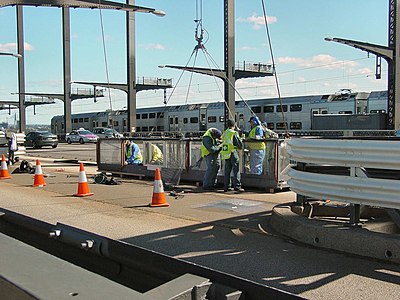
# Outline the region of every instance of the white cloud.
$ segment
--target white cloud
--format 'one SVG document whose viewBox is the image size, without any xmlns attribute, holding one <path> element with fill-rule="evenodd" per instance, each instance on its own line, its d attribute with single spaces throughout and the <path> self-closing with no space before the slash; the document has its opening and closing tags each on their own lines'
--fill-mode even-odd
<svg viewBox="0 0 400 300">
<path fill-rule="evenodd" d="M 257 50 L 257 48 L 248 46 L 244 46 L 240 48 L 239 49 L 239 50 L 244 51 L 252 51 Z"/>
<path fill-rule="evenodd" d="M 0 51 L 5 52 L 16 52 L 17 48 L 17 44 L 15 43 L 7 43 L 3 44 L 0 44 Z M 33 51 L 34 49 L 32 45 L 26 42 L 24 44 L 24 50 L 27 51 Z"/>
<path fill-rule="evenodd" d="M 237 21 L 243 23 L 249 23 L 253 24 L 253 29 L 257 30 L 261 28 L 265 23 L 265 18 L 262 16 L 258 16 L 255 14 L 252 15 L 252 16 L 245 18 L 238 18 Z M 277 17 L 273 16 L 268 16 L 267 18 L 267 22 L 268 24 L 272 24 L 277 22 Z"/>
<path fill-rule="evenodd" d="M 147 50 L 155 49 L 156 50 L 164 50 L 166 49 L 164 45 L 156 43 L 152 43 L 148 44 L 141 44 L 138 46 Z"/>
<path fill-rule="evenodd" d="M 310 68 L 319 67 L 325 69 L 340 69 L 345 67 L 349 68 L 358 66 L 358 63 L 351 61 L 339 60 L 331 55 L 325 54 L 320 54 L 310 58 L 290 57 L 282 57 L 278 58 L 278 62 L 282 64 L 293 64 L 303 68 Z"/>
</svg>

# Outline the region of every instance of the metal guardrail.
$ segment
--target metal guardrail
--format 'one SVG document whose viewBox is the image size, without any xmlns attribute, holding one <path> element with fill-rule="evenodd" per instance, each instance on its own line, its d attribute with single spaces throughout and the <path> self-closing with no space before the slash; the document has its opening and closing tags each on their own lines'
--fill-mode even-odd
<svg viewBox="0 0 400 300">
<path fill-rule="evenodd" d="M 315 199 L 330 200 L 348 203 L 375 206 L 389 208 L 400 209 L 400 182 L 396 180 L 369 178 L 363 178 L 347 176 L 333 175 L 316 173 L 304 172 L 292 169 L 288 172 L 289 178 L 288 183 L 292 191 Z"/>
<path fill-rule="evenodd" d="M 294 138 L 289 141 L 289 148 L 288 152 L 292 160 L 305 163 L 322 164 L 326 164 L 336 166 L 376 168 L 400 170 L 400 139 L 394 140 L 373 140 L 351 139 L 330 139 Z"/>
<path fill-rule="evenodd" d="M 386 208 L 400 209 L 400 181 L 395 179 L 374 178 L 370 178 L 363 168 L 371 168 L 387 170 L 400 170 L 400 139 L 392 137 L 378 140 L 362 139 L 327 139 L 295 138 L 289 141 L 289 148 L 288 152 L 292 161 L 297 163 L 297 170 L 293 166 L 288 173 L 289 177 L 288 183 L 291 189 L 299 195 L 323 200 L 327 199 L 354 204 L 369 205 Z M 335 166 L 348 168 L 348 175 L 332 175 L 319 172 L 307 172 L 306 168 L 302 168 L 301 164 L 310 164 L 324 166 Z"/>
</svg>

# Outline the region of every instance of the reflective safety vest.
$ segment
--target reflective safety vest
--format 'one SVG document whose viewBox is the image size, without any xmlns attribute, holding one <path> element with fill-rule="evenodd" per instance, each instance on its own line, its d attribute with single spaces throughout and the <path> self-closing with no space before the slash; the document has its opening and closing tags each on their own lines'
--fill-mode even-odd
<svg viewBox="0 0 400 300">
<path fill-rule="evenodd" d="M 265 148 L 266 146 L 264 141 L 262 140 L 255 140 L 256 136 L 256 128 L 261 126 L 254 126 L 256 127 L 253 127 L 248 136 L 249 139 L 255 139 L 251 141 L 247 141 L 248 148 L 252 150 L 265 150 Z M 262 126 L 261 128 L 264 133 Z"/>
<path fill-rule="evenodd" d="M 152 158 L 151 160 L 155 162 L 162 162 L 163 160 L 163 154 L 161 150 L 155 145 L 151 145 L 153 150 L 152 154 Z"/>
<path fill-rule="evenodd" d="M 132 150 L 133 146 L 134 145 L 130 144 L 127 149 L 126 154 L 126 158 L 128 159 L 130 158 L 132 154 Z M 136 161 L 140 161 L 140 162 L 144 161 L 141 159 L 143 159 L 140 151 L 139 151 L 134 159 Z"/>
<path fill-rule="evenodd" d="M 202 142 L 201 149 L 201 154 L 202 158 L 203 158 L 210 154 L 210 153 L 206 147 L 205 147 L 203 143 Z M 207 130 L 204 134 L 202 138 L 205 139 L 203 138 L 207 136 L 209 137 L 213 140 L 213 144 L 215 144 L 215 141 L 211 134 L 210 128 L 209 130 Z"/>
<path fill-rule="evenodd" d="M 226 129 L 222 136 L 222 149 L 220 153 L 221 155 L 221 159 L 225 160 L 230 158 L 232 153 L 237 147 L 233 145 L 233 138 L 236 133 L 236 131 L 230 128 Z"/>
</svg>

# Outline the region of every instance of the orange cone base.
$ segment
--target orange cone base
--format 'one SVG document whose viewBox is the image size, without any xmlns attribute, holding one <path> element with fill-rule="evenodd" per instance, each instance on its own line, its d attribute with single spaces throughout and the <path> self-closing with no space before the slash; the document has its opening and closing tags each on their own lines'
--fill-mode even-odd
<svg viewBox="0 0 400 300">
<path fill-rule="evenodd" d="M 152 203 L 148 205 L 151 207 L 165 207 L 169 206 L 169 203 L 165 203 L 167 202 L 163 203 L 157 204 L 155 204 Z"/>
<path fill-rule="evenodd" d="M 91 196 L 95 194 L 93 193 L 86 193 L 84 194 L 75 194 L 72 196 L 80 197 Z"/>
<path fill-rule="evenodd" d="M 12 177 L 7 174 L 3 175 L 0 175 L 0 180 L 5 179 L 11 179 Z"/>
<path fill-rule="evenodd" d="M 36 187 L 43 187 L 47 185 L 46 183 L 35 183 L 31 186 Z"/>
</svg>

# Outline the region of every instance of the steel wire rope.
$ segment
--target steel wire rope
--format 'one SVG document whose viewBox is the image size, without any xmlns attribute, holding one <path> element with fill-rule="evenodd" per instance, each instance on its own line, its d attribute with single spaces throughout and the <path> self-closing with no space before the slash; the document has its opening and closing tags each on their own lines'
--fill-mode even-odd
<svg viewBox="0 0 400 300">
<path fill-rule="evenodd" d="M 261 0 L 265 25 L 266 32 L 268 41 L 268 44 L 270 52 L 272 62 L 273 70 L 275 73 L 275 79 L 276 87 L 278 95 L 279 103 L 280 103 L 282 119 L 285 130 L 285 134 L 288 138 L 289 135 L 284 113 L 282 101 L 281 94 L 279 86 L 279 82 L 278 78 L 274 56 L 272 46 L 270 33 L 267 19 L 267 15 L 264 0 Z"/>
<path fill-rule="evenodd" d="M 239 92 L 238 89 L 236 89 L 235 85 L 230 81 L 224 72 L 222 72 L 223 76 L 223 79 L 233 88 L 235 92 L 244 103 L 254 117 L 255 116 L 257 115 L 254 113 L 249 105 L 246 100 L 245 101 Z M 221 71 L 221 70 L 216 62 L 206 49 L 205 50 L 207 54 L 208 54 L 214 65 L 217 69 Z M 233 120 L 235 119 L 233 115 L 226 102 L 227 101 L 224 101 L 224 105 L 227 109 L 229 114 L 233 119 Z M 213 73 L 212 69 L 210 67 L 211 72 Z"/>
<path fill-rule="evenodd" d="M 163 116 L 168 107 L 167 106 L 167 105 L 171 98 L 173 96 L 176 89 L 180 82 L 185 71 L 186 70 L 182 70 L 182 71 L 177 81 L 177 82 L 172 90 L 172 91 L 167 100 L 164 101 L 164 108 L 162 112 Z M 194 54 L 195 50 L 193 50 L 187 62 L 186 63 L 185 68 L 188 66 Z M 156 118 L 155 122 L 157 123 L 157 122 L 160 117 L 160 115 L 157 115 Z M 153 126 L 150 132 L 151 133 L 155 132 L 154 131 L 154 126 Z"/>
<path fill-rule="evenodd" d="M 111 128 L 114 129 L 114 125 L 112 113 L 113 113 L 112 98 L 111 98 L 109 74 L 106 47 L 104 29 L 103 18 L 100 0 L 99 0 L 98 5 L 99 3 L 99 13 L 100 23 L 102 38 L 103 52 L 105 67 L 106 76 L 108 91 L 109 100 L 110 112 L 109 117 L 111 121 Z M 96 93 L 95 87 L 94 89 L 94 93 Z"/>
<path fill-rule="evenodd" d="M 197 59 L 198 54 L 198 50 L 196 47 L 195 52 L 196 53 L 193 61 L 193 64 L 191 73 L 188 86 L 186 94 L 185 102 L 184 105 L 186 105 L 188 100 L 190 90 L 193 77 L 193 73 L 195 72 L 193 72 Z"/>
</svg>

